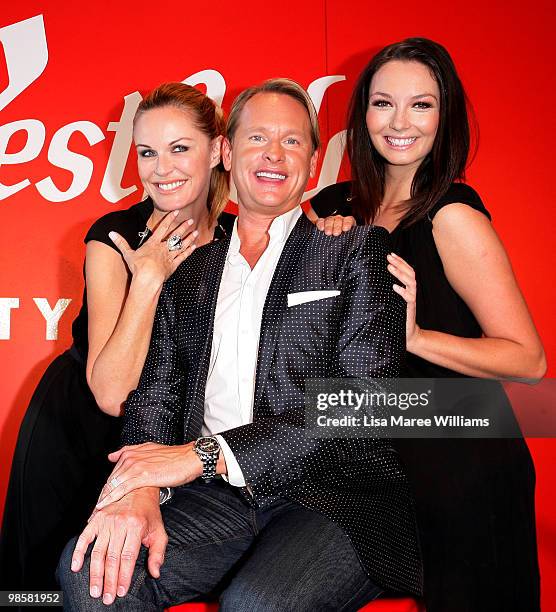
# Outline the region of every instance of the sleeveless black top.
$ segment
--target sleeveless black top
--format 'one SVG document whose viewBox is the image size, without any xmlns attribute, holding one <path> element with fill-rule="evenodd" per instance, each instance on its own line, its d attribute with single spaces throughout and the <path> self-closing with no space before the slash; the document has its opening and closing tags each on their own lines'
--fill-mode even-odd
<svg viewBox="0 0 556 612">
<path fill-rule="evenodd" d="M 111 230 L 118 233 L 127 241 L 131 248 L 136 249 L 150 237 L 150 232 L 145 233 L 147 222 L 153 211 L 153 203 L 151 199 L 147 199 L 124 210 L 113 211 L 95 221 L 84 238 L 85 244 L 94 239 L 107 245 L 119 252 L 117 248 L 108 235 Z M 87 302 L 87 290 L 85 285 L 83 293 L 82 307 L 72 325 L 73 346 L 76 350 L 82 363 L 86 362 L 88 351 L 88 325 Z M 224 212 L 218 217 L 218 224 L 214 232 L 214 241 L 224 238 L 231 233 L 235 219 L 235 215 Z"/>
<path fill-rule="evenodd" d="M 424 593 L 427 612 L 539 612 L 539 575 L 536 546 L 534 502 L 535 475 L 532 460 L 523 439 L 400 439 L 394 441 L 413 490 L 424 571 Z M 471 338 L 481 337 L 482 332 L 474 315 L 448 282 L 432 234 L 432 221 L 439 210 L 450 203 L 465 203 L 491 219 L 478 194 L 466 184 L 454 183 L 426 217 L 408 227 L 398 227 L 391 233 L 392 249 L 415 269 L 417 284 L 416 322 L 423 328 Z M 351 183 L 345 182 L 325 188 L 311 200 L 312 207 L 320 217 L 336 214 L 351 215 Z M 408 353 L 400 376 L 427 378 L 458 377 L 462 375 Z"/>
<path fill-rule="evenodd" d="M 452 203 L 464 203 L 481 212 L 490 219 L 490 215 L 475 190 L 466 184 L 453 183 L 447 192 L 436 204 L 426 217 L 408 227 L 403 228 L 398 225 L 391 234 L 392 250 L 410 264 L 415 270 L 417 284 L 416 317 L 418 325 L 424 329 L 434 330 L 463 337 L 476 338 L 482 335 L 481 329 L 472 312 L 448 282 L 432 234 L 432 221 L 437 212 L 443 207 Z M 320 218 L 333 214 L 352 215 L 351 202 L 351 182 L 343 182 L 325 188 L 311 200 L 311 205 Z M 401 377 L 458 377 L 462 375 L 431 363 L 411 354 L 407 354 Z"/>
</svg>

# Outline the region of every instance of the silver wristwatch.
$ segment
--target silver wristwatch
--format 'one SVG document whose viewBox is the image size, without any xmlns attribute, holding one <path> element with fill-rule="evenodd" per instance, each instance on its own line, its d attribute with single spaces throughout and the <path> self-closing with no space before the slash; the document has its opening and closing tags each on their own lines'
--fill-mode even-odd
<svg viewBox="0 0 556 612">
<path fill-rule="evenodd" d="M 194 450 L 203 463 L 203 468 L 202 479 L 206 482 L 208 482 L 216 476 L 216 466 L 220 451 L 220 446 L 217 439 L 211 436 L 198 438 L 194 445 Z"/>
</svg>

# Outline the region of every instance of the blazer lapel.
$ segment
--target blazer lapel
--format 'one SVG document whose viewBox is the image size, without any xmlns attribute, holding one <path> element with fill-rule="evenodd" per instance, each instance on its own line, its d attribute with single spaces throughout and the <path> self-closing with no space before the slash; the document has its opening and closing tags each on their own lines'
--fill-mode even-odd
<svg viewBox="0 0 556 612">
<path fill-rule="evenodd" d="M 271 365 L 284 311 L 287 307 L 287 295 L 298 266 L 299 261 L 308 245 L 309 241 L 315 230 L 313 224 L 302 214 L 285 244 L 270 285 L 264 307 L 262 316 L 258 355 L 253 411 L 254 416 L 256 415 L 269 370 Z"/>
<path fill-rule="evenodd" d="M 204 414 L 205 387 L 208 374 L 212 344 L 215 311 L 221 279 L 230 242 L 229 237 L 208 245 L 206 257 L 199 262 L 198 268 L 200 279 L 194 314 L 195 328 L 191 331 L 196 336 L 192 340 L 199 343 L 197 369 L 195 380 L 188 398 L 191 409 L 185 411 L 184 433 L 186 440 L 199 435 L 203 424 Z"/>
</svg>

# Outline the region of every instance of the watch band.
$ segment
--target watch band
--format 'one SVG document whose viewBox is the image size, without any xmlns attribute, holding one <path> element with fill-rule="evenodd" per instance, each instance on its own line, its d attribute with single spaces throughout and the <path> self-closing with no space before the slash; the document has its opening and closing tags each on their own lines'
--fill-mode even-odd
<svg viewBox="0 0 556 612">
<path fill-rule="evenodd" d="M 159 505 L 162 505 L 169 501 L 172 497 L 174 492 L 173 488 L 167 487 L 161 487 L 159 493 Z"/>
<path fill-rule="evenodd" d="M 218 441 L 215 437 L 210 436 L 199 438 L 194 445 L 194 450 L 202 462 L 203 466 L 203 471 L 201 477 L 203 481 L 208 482 L 216 477 L 216 469 L 220 448 Z"/>
</svg>

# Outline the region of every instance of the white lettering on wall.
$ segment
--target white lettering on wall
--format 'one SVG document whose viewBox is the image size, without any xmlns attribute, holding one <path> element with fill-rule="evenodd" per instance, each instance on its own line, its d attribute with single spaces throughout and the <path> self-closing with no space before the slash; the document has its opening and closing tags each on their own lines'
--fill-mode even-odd
<svg viewBox="0 0 556 612">
<path fill-rule="evenodd" d="M 11 310 L 15 308 L 19 308 L 19 298 L 0 298 L 0 340 L 9 340 L 10 336 Z"/>
<path fill-rule="evenodd" d="M 316 187 L 304 193 L 302 201 L 308 200 L 314 196 L 321 190 L 337 181 L 340 168 L 345 149 L 345 129 L 330 138 L 325 151 L 323 161 L 318 179 L 318 183 Z M 320 110 L 325 93 L 328 88 L 335 83 L 345 81 L 346 77 L 343 75 L 332 75 L 317 79 L 308 86 L 307 91 L 318 113 Z"/>
<path fill-rule="evenodd" d="M 16 121 L 0 126 L 0 167 L 3 165 L 12 165 L 25 163 L 34 159 L 38 156 L 44 144 L 46 131 L 43 123 L 35 119 L 17 120 Z M 18 192 L 31 184 L 28 179 L 25 179 L 13 185 L 4 185 L 0 183 L 0 201 Z M 21 150 L 13 153 L 7 153 L 8 144 L 11 137 L 19 131 L 27 131 L 27 139 L 25 144 Z"/>
<path fill-rule="evenodd" d="M 326 90 L 333 84 L 337 82 L 345 81 L 346 77 L 343 75 L 333 75 L 319 78 L 315 80 L 308 86 L 307 91 L 314 105 L 317 112 L 319 112 Z"/>
<path fill-rule="evenodd" d="M 212 99 L 218 106 L 221 106 L 226 90 L 226 85 L 224 77 L 218 71 L 211 69 L 207 69 L 194 74 L 182 81 L 185 84 L 193 86 L 204 84 L 206 87 L 206 95 Z"/>
<path fill-rule="evenodd" d="M 21 93 L 42 74 L 48 62 L 48 51 L 44 23 L 42 15 L 38 15 L 11 25 L 0 28 L 0 45 L 4 50 L 9 81 L 7 86 L 0 94 L 0 111 L 4 108 Z"/>
<path fill-rule="evenodd" d="M 33 298 L 33 300 L 46 321 L 46 327 L 45 340 L 56 340 L 58 337 L 58 324 L 61 317 L 71 302 L 71 299 L 63 298 L 58 299 L 53 309 L 46 298 Z"/>
<path fill-rule="evenodd" d="M 340 168 L 346 145 L 345 137 L 346 135 L 346 129 L 336 134 L 329 140 L 324 157 L 319 176 L 318 183 L 316 187 L 304 193 L 302 200 L 303 202 L 315 196 L 321 190 L 337 181 Z"/>
<path fill-rule="evenodd" d="M 108 123 L 107 131 L 115 131 L 114 139 L 100 189 L 101 194 L 108 202 L 115 203 L 131 194 L 137 190 L 136 184 L 123 189 L 121 184 L 132 141 L 133 117 L 142 98 L 138 91 L 124 97 L 124 107 L 119 121 Z"/>
<path fill-rule="evenodd" d="M 43 19 L 40 15 L 0 29 L 0 43 L 4 46 L 10 85 L 0 94 L 0 109 L 10 103 L 41 75 L 48 61 L 48 52 Z M 61 191 L 49 176 L 37 182 L 35 186 L 43 198 L 52 202 L 65 202 L 83 194 L 89 185 L 94 171 L 93 163 L 87 156 L 69 150 L 68 145 L 71 135 L 77 131 L 83 133 L 91 146 L 105 139 L 105 135 L 97 125 L 89 121 L 75 121 L 59 129 L 52 138 L 48 151 L 48 159 L 54 166 L 70 171 L 73 176 L 71 186 L 65 191 Z M 108 123 L 107 132 L 115 132 L 114 139 L 105 168 L 100 190 L 101 195 L 109 202 L 115 203 L 137 191 L 137 185 L 121 186 L 132 142 L 132 128 L 133 116 L 142 98 L 138 91 L 124 96 L 124 107 L 119 121 Z M 24 164 L 38 157 L 45 143 L 45 128 L 42 122 L 36 119 L 25 119 L 0 126 L 0 164 Z M 302 200 L 307 200 L 323 188 L 336 181 L 345 149 L 344 132 L 340 132 L 331 137 L 325 150 L 317 187 L 305 193 Z M 204 85 L 208 96 L 221 106 L 226 90 L 226 82 L 221 73 L 213 69 L 206 69 L 197 72 L 181 81 L 193 86 Z M 335 83 L 345 81 L 345 75 L 332 75 L 318 78 L 310 84 L 307 90 L 318 112 L 321 107 L 327 89 Z M 27 131 L 27 140 L 23 148 L 15 153 L 6 153 L 10 138 L 19 130 Z M 13 185 L 0 185 L 0 200 L 8 198 L 31 184 L 28 178 Z M 232 183 L 230 200 L 237 202 L 235 187 Z"/>
<path fill-rule="evenodd" d="M 60 128 L 54 135 L 50 144 L 48 152 L 48 159 L 54 166 L 68 170 L 73 174 L 73 180 L 67 191 L 62 191 L 58 189 L 50 177 L 41 180 L 36 183 L 36 188 L 43 197 L 52 202 L 63 202 L 74 198 L 82 194 L 87 188 L 91 179 L 94 168 L 92 161 L 86 156 L 68 150 L 68 143 L 71 136 L 76 132 L 83 133 L 90 145 L 94 145 L 103 140 L 105 136 L 98 126 L 89 121 L 76 121 Z"/>
</svg>

